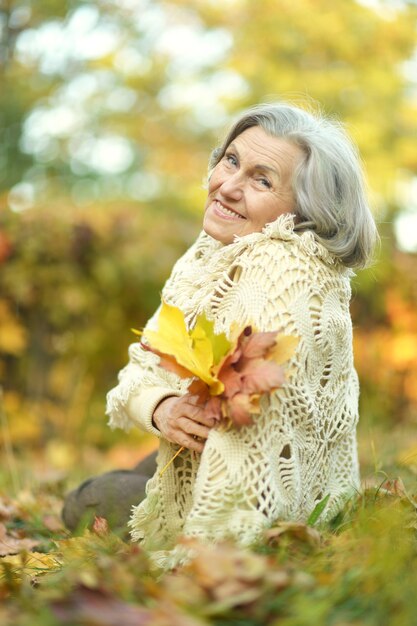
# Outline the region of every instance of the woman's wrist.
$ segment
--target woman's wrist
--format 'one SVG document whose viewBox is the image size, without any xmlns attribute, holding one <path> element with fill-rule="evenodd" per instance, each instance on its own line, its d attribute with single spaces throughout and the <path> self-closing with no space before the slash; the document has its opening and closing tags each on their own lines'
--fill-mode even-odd
<svg viewBox="0 0 417 626">
<path fill-rule="evenodd" d="M 154 410 L 152 416 L 152 424 L 156 429 L 160 431 L 160 428 L 158 423 L 159 421 L 159 413 L 162 405 L 166 400 L 170 400 L 171 398 L 175 398 L 178 396 L 166 396 L 159 401 Z"/>
</svg>

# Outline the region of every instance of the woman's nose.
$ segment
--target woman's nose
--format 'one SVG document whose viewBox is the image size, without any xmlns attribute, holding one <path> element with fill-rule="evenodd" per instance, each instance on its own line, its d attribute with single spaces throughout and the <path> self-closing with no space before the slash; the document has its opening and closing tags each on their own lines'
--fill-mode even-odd
<svg viewBox="0 0 417 626">
<path fill-rule="evenodd" d="M 241 197 L 243 190 L 243 181 L 241 176 L 239 172 L 235 172 L 235 173 L 227 177 L 222 183 L 220 187 L 221 193 L 226 197 L 237 200 Z"/>
</svg>

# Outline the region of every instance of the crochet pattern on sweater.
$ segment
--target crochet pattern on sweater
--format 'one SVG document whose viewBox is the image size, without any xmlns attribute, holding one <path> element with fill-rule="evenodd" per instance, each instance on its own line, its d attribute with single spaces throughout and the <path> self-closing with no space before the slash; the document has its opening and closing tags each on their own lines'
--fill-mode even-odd
<svg viewBox="0 0 417 626">
<path fill-rule="evenodd" d="M 210 541 L 232 537 L 244 546 L 258 539 L 264 529 L 278 520 L 306 520 L 319 501 L 330 495 L 322 519 L 330 518 L 338 511 L 344 499 L 359 487 L 359 476 L 356 443 L 359 385 L 353 364 L 351 320 L 349 310 L 351 270 L 347 269 L 315 240 L 312 232 L 294 233 L 294 216 L 286 213 L 257 233 L 247 235 L 228 245 L 221 244 L 204 233 L 176 264 L 162 292 L 163 299 L 183 310 L 189 328 L 202 311 L 215 322 L 215 331 L 228 334 L 233 323 L 243 327 L 251 323 L 258 331 L 276 331 L 301 337 L 288 369 L 290 373 L 282 389 L 261 398 L 261 414 L 254 417 L 254 425 L 225 431 L 215 428 L 211 430 L 202 455 L 185 449 L 161 476 L 158 471 L 148 482 L 146 499 L 134 509 L 130 524 L 133 538 L 154 554 L 155 561 L 164 567 L 170 567 L 180 558 L 175 546 L 179 536 L 194 536 Z M 129 347 L 129 364 L 119 373 L 119 384 L 108 395 L 107 411 L 111 427 L 129 428 L 136 425 L 160 437 L 160 433 L 152 425 L 153 410 L 164 397 L 186 394 L 188 382 L 159 367 L 157 356 L 135 343 Z M 179 447 L 161 438 L 157 468 L 163 468 Z M 158 311 L 147 325 L 155 329 Z"/>
</svg>

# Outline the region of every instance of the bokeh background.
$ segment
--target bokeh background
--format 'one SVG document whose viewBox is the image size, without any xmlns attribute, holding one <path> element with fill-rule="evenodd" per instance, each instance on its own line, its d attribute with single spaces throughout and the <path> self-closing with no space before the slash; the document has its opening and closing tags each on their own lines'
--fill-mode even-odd
<svg viewBox="0 0 417 626">
<path fill-rule="evenodd" d="M 342 119 L 360 148 L 369 183 L 370 197 L 382 238 L 374 266 L 353 279 L 352 315 L 354 320 L 356 364 L 362 382 L 360 448 L 363 473 L 384 472 L 395 462 L 417 471 L 417 2 L 396 0 L 189 0 L 0 0 L 0 348 L 2 465 L 0 487 L 13 486 L 16 490 L 35 481 L 63 478 L 74 485 L 82 476 L 114 466 L 130 466 L 157 443 L 138 433 L 111 432 L 105 424 L 105 394 L 116 382 L 117 372 L 126 362 L 132 327 L 141 327 L 157 305 L 161 288 L 175 260 L 199 233 L 205 196 L 203 185 L 209 154 L 235 112 L 250 104 L 282 98 L 309 107 L 320 107 L 328 114 Z"/>
</svg>

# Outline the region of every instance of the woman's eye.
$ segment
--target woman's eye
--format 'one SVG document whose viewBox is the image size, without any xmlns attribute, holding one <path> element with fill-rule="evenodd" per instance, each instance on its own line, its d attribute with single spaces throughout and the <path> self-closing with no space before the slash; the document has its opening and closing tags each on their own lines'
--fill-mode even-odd
<svg viewBox="0 0 417 626">
<path fill-rule="evenodd" d="M 265 178 L 261 178 L 259 179 L 258 179 L 261 185 L 268 189 L 272 188 L 271 187 L 271 184 L 269 180 Z"/>
<path fill-rule="evenodd" d="M 226 154 L 225 156 L 225 160 L 229 163 L 234 166 L 236 166 L 238 162 L 237 163 L 237 158 L 232 154 Z"/>
</svg>

